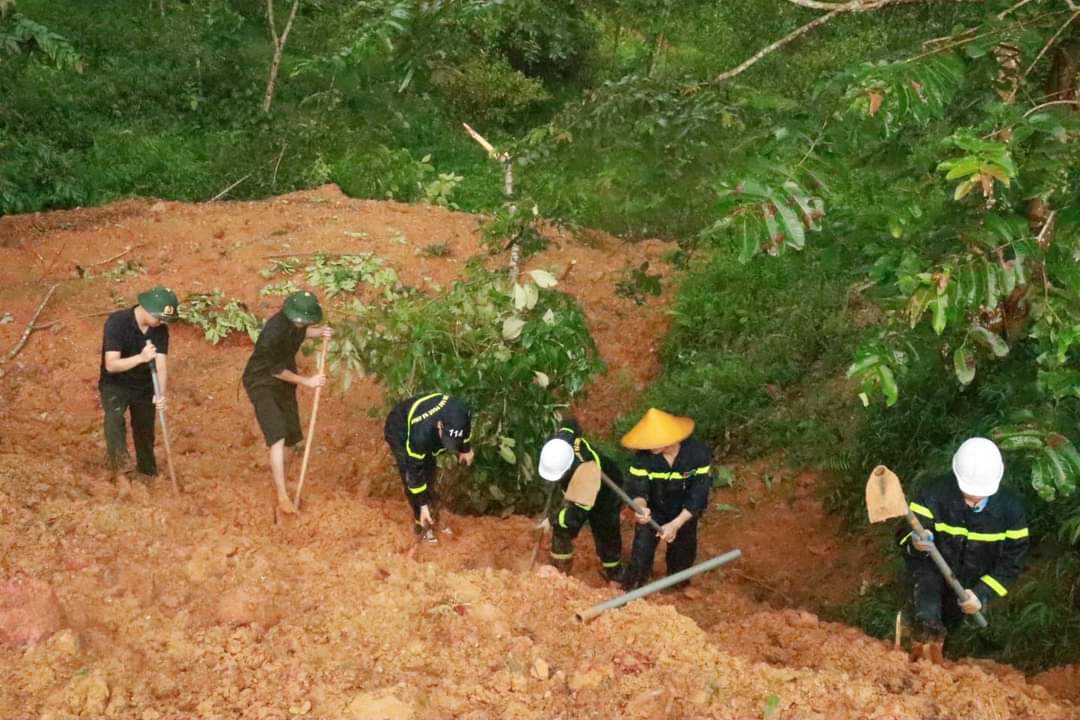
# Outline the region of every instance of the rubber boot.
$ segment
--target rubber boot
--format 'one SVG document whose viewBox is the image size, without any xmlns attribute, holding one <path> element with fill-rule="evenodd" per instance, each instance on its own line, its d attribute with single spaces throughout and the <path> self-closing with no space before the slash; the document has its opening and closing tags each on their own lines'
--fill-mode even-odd
<svg viewBox="0 0 1080 720">
<path fill-rule="evenodd" d="M 570 575 L 572 570 L 573 562 L 573 557 L 564 559 L 550 558 L 550 564 L 565 575 Z"/>
<path fill-rule="evenodd" d="M 625 575 L 625 567 L 621 564 L 612 567 L 602 568 L 601 573 L 602 578 L 607 582 L 613 582 L 621 585 L 624 581 Z"/>
</svg>

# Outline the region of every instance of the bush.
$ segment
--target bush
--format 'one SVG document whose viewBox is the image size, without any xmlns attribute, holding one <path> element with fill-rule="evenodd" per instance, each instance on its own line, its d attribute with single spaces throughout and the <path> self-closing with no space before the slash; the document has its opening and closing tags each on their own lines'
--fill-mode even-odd
<svg viewBox="0 0 1080 720">
<path fill-rule="evenodd" d="M 438 66 L 432 71 L 431 83 L 442 92 L 451 108 L 462 118 L 474 122 L 490 121 L 499 124 L 505 124 L 519 117 L 537 103 L 547 99 L 548 95 L 540 81 L 527 77 L 501 58 L 491 58 L 483 54 L 459 64 Z"/>
<path fill-rule="evenodd" d="M 561 411 L 603 366 L 577 304 L 570 296 L 551 290 L 555 278 L 542 271 L 533 271 L 513 287 L 501 276 L 473 266 L 468 279 L 455 282 L 442 295 L 432 298 L 418 293 L 358 310 L 355 317 L 337 325 L 328 364 L 347 384 L 355 371 L 372 373 L 383 383 L 392 402 L 436 389 L 464 399 L 473 410 L 473 435 L 477 459 L 470 471 L 452 470 L 442 492 L 452 506 L 468 512 L 523 512 L 543 502 L 543 488 L 535 479 L 535 465 L 542 440 L 555 429 Z"/>
</svg>

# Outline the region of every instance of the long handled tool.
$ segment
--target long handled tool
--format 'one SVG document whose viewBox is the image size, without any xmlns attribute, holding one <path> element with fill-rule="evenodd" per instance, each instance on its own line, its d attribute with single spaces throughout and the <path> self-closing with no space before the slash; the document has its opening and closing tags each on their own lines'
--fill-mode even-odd
<svg viewBox="0 0 1080 720">
<path fill-rule="evenodd" d="M 866 485 L 866 504 L 870 522 L 874 523 L 898 517 L 904 517 L 912 529 L 913 533 L 921 542 L 929 545 L 929 556 L 959 600 L 963 603 L 967 598 L 967 591 L 958 580 L 934 544 L 930 541 L 930 536 L 911 509 L 905 497 L 899 478 L 884 465 L 879 465 L 871 472 Z M 987 627 L 987 621 L 980 611 L 971 616 L 978 627 Z"/>
<path fill-rule="evenodd" d="M 542 542 L 547 530 L 551 526 L 548 517 L 556 483 L 549 483 L 542 518 L 537 527 L 540 531 L 533 548 L 527 571 L 531 571 L 536 561 Z"/>
<path fill-rule="evenodd" d="M 167 427 L 166 418 L 164 410 L 159 408 L 158 415 L 162 430 L 162 434 L 166 452 L 167 464 L 173 489 L 178 495 L 180 491 L 174 468 L 169 435 Z M 162 397 L 160 384 L 155 364 L 156 360 L 149 363 L 154 392 L 156 397 Z"/>
<path fill-rule="evenodd" d="M 622 488 L 616 484 L 605 474 L 601 474 L 601 480 L 606 486 L 616 494 L 623 503 L 637 514 L 640 514 L 642 508 L 637 505 Z M 655 520 L 650 517 L 647 523 L 658 533 L 662 533 L 662 528 Z"/>
<path fill-rule="evenodd" d="M 306 440 L 299 481 L 294 500 L 294 504 L 298 511 L 300 507 L 300 498 L 307 470 L 321 395 L 322 386 L 316 388 L 311 416 Z M 324 335 L 317 364 L 317 370 L 320 374 L 324 372 L 328 347 L 329 338 Z"/>
</svg>

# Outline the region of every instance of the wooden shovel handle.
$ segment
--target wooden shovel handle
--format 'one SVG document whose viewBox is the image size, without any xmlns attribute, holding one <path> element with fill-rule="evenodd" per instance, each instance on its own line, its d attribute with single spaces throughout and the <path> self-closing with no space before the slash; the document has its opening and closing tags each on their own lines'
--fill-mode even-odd
<svg viewBox="0 0 1080 720">
<path fill-rule="evenodd" d="M 915 514 L 909 510 L 905 516 L 913 531 L 921 542 L 929 543 L 930 547 L 928 554 L 950 587 L 961 602 L 967 600 L 967 594 L 966 590 L 956 577 L 933 542 L 929 542 L 928 534 Z M 989 625 L 981 612 L 976 612 L 972 616 L 974 622 L 982 629 Z"/>
<path fill-rule="evenodd" d="M 299 512 L 299 503 L 308 465 L 320 400 L 322 386 L 316 388 L 311 416 L 307 434 L 299 481 L 294 500 L 294 504 Z M 320 374 L 324 372 L 329 338 L 324 335 L 322 342 L 317 366 L 317 370 Z"/>
</svg>

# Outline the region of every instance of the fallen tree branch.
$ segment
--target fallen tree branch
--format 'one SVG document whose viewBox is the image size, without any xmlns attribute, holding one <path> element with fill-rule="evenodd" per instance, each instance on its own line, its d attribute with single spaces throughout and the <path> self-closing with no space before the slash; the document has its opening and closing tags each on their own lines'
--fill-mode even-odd
<svg viewBox="0 0 1080 720">
<path fill-rule="evenodd" d="M 53 284 L 49 289 L 44 298 L 37 308 L 27 325 L 15 346 L 0 360 L 0 365 L 5 364 L 11 360 L 22 350 L 34 328 L 35 323 L 52 296 L 59 284 Z"/>
<path fill-rule="evenodd" d="M 857 1 L 832 5 L 828 3 L 814 3 L 826 7 L 832 7 L 827 13 L 803 25 L 762 49 L 735 67 L 712 78 L 711 83 L 715 84 L 726 81 L 741 74 L 765 57 L 842 14 L 860 12 L 870 12 L 894 5 L 939 2 L 981 2 L 981 0 L 858 0 Z M 809 4 L 816 0 L 788 0 L 804 7 L 813 7 Z"/>
<path fill-rule="evenodd" d="M 135 245 L 126 247 L 123 251 L 103 260 L 85 266 L 84 269 L 87 269 L 111 262 L 120 258 L 134 250 L 143 247 L 146 243 L 140 243 Z"/>
<path fill-rule="evenodd" d="M 1023 117 L 1025 118 L 1041 109 L 1052 106 L 1061 105 L 1071 105 L 1080 107 L 1080 101 L 1076 100 L 1053 100 L 1055 101 L 1046 102 L 1035 106 L 1026 112 Z"/>
<path fill-rule="evenodd" d="M 209 202 L 214 202 L 218 200 L 247 179 L 252 175 L 249 173 L 227 187 L 220 192 L 212 198 Z"/>
</svg>

